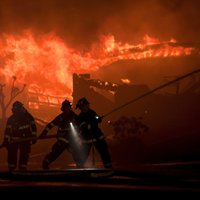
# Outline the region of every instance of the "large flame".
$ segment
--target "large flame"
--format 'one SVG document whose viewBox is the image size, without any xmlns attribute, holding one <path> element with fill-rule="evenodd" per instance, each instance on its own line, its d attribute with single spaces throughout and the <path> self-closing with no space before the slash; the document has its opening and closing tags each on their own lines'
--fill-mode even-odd
<svg viewBox="0 0 200 200">
<path fill-rule="evenodd" d="M 147 35 L 144 36 L 144 43 L 135 45 L 126 43 L 116 42 L 113 35 L 109 35 L 101 37 L 100 42 L 92 45 L 90 52 L 80 53 L 75 49 L 69 48 L 67 44 L 60 38 L 54 34 L 51 34 L 39 36 L 34 36 L 29 30 L 20 35 L 15 35 L 5 34 L 0 37 L 0 54 L 1 58 L 0 60 L 3 65 L 0 69 L 0 76 L 3 76 L 6 82 L 8 82 L 12 76 L 16 76 L 19 83 L 24 83 L 28 85 L 30 92 L 34 92 L 56 96 L 63 96 L 71 98 L 72 86 L 72 73 L 87 73 L 98 69 L 103 66 L 122 59 L 132 59 L 136 60 L 154 57 L 181 56 L 187 56 L 197 50 L 193 47 L 184 47 L 180 45 L 173 39 L 168 41 L 160 42 L 158 39 L 152 38 Z"/>
</svg>

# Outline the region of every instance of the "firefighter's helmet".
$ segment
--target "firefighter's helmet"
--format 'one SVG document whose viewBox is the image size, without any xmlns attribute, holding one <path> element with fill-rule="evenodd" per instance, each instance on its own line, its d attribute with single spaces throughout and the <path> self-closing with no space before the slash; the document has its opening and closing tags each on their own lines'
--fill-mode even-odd
<svg viewBox="0 0 200 200">
<path fill-rule="evenodd" d="M 71 108 L 72 104 L 70 101 L 66 100 L 65 100 L 62 102 L 61 111 L 64 111 L 66 107 L 66 106 L 70 106 Z"/>
<path fill-rule="evenodd" d="M 84 97 L 80 99 L 79 99 L 76 105 L 76 109 L 81 107 L 81 106 L 90 104 L 88 100 Z"/>
<path fill-rule="evenodd" d="M 19 101 L 15 101 L 12 106 L 12 111 L 13 113 L 17 111 L 18 110 L 20 110 L 24 108 L 22 103 Z"/>
</svg>

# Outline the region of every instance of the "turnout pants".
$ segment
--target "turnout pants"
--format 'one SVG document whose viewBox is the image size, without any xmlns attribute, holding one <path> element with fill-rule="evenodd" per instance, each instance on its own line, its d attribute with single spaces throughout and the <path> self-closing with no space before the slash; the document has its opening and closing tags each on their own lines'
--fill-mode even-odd
<svg viewBox="0 0 200 200">
<path fill-rule="evenodd" d="M 57 140 L 57 141 L 52 147 L 51 152 L 46 155 L 43 161 L 42 168 L 45 169 L 49 169 L 49 165 L 59 157 L 66 149 L 73 154 L 72 155 L 72 156 L 78 168 L 81 164 L 80 164 L 81 162 L 80 149 L 77 144 L 73 144 L 73 142 L 67 143 L 61 140 Z"/>
<path fill-rule="evenodd" d="M 83 151 L 85 152 L 83 159 L 83 163 L 85 163 L 88 158 L 90 151 L 92 147 L 93 144 L 94 146 L 100 155 L 104 166 L 106 168 L 110 168 L 112 167 L 110 153 L 109 155 L 108 146 L 106 141 L 103 137 L 103 139 L 98 139 L 94 142 L 88 143 L 84 143 L 83 147 Z"/>
<path fill-rule="evenodd" d="M 9 170 L 11 171 L 16 169 L 18 163 L 18 165 L 19 170 L 25 170 L 27 169 L 27 165 L 31 148 L 31 146 L 30 142 L 22 142 L 20 143 L 15 143 L 8 145 L 7 149 L 8 151 L 8 155 L 7 157 Z M 18 151 L 19 153 L 19 162 L 18 159 Z"/>
</svg>

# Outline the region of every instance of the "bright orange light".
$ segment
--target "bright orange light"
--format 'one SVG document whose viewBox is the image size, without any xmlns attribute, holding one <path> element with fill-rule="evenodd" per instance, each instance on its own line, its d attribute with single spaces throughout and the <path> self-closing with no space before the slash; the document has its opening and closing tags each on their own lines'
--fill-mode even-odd
<svg viewBox="0 0 200 200">
<path fill-rule="evenodd" d="M 121 79 L 122 83 L 129 84 L 132 82 L 128 79 Z"/>
<path fill-rule="evenodd" d="M 33 92 L 44 95 L 65 97 L 71 99 L 72 87 L 72 73 L 88 73 L 97 70 L 101 67 L 112 63 L 119 60 L 130 59 L 136 60 L 154 57 L 185 56 L 198 52 L 194 47 L 183 47 L 179 45 L 175 39 L 171 39 L 168 41 L 161 42 L 156 38 L 152 38 L 147 35 L 144 36 L 144 43 L 135 45 L 126 43 L 116 42 L 114 36 L 112 35 L 103 36 L 98 44 L 92 44 L 91 50 L 89 52 L 81 53 L 75 49 L 69 48 L 67 44 L 60 38 L 54 34 L 35 36 L 29 30 L 20 35 L 3 34 L 0 38 L 0 55 L 4 64 L 0 69 L 0 76 L 4 76 L 7 84 L 12 76 L 16 76 L 19 83 L 26 84 L 28 87 L 29 92 Z M 50 100 L 55 103 L 56 100 Z"/>
</svg>

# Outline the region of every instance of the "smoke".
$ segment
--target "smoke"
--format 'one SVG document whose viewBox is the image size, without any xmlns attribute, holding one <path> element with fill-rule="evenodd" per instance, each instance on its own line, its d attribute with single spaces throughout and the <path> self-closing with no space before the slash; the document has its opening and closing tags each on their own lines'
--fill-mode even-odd
<svg viewBox="0 0 200 200">
<path fill-rule="evenodd" d="M 122 3 L 118 3 L 118 1 L 104 1 L 96 0 L 98 1 L 86 0 L 87 1 L 81 0 L 70 1 L 60 0 L 32 0 L 28 1 L 24 0 L 2 0 L 0 3 L 0 19 L 1 31 L 13 33 L 19 32 L 25 29 L 32 29 L 37 33 L 41 33 L 55 32 L 59 36 L 66 40 L 68 44 L 71 44 L 78 47 L 83 47 L 88 45 L 98 39 L 99 30 L 108 17 L 116 13 Z"/>
<path fill-rule="evenodd" d="M 146 33 L 153 37 L 157 37 L 163 39 L 168 39 L 173 37 L 181 41 L 188 41 L 199 40 L 200 27 L 199 12 L 200 1 L 196 0 L 123 0 L 95 0 L 76 0 L 72 1 L 58 0 L 0 0 L 0 24 L 2 32 L 16 33 L 26 29 L 32 29 L 37 33 L 43 33 L 54 32 L 59 36 L 66 40 L 69 44 L 75 47 L 84 49 L 99 38 L 99 35 L 111 33 L 115 35 L 117 40 L 131 42 L 137 41 Z"/>
<path fill-rule="evenodd" d="M 124 8 L 118 14 L 111 16 L 107 20 L 104 24 L 102 30 L 110 31 L 114 33 L 121 40 L 138 42 L 142 35 L 146 34 L 146 33 L 153 37 L 164 39 L 168 39 L 172 37 L 176 38 L 179 41 L 199 41 L 200 24 L 199 17 L 199 13 L 198 9 L 200 4 L 199 1 L 191 0 L 193 1 L 175 0 L 153 0 L 147 1 L 143 0 L 141 1 L 128 2 Z"/>
<path fill-rule="evenodd" d="M 146 34 L 164 41 L 174 38 L 179 42 L 199 42 L 200 29 L 199 10 L 200 2 L 197 0 L 108 0 L 74 0 L 72 1 L 60 0 L 0 0 L 0 21 L 1 33 L 16 34 L 20 34 L 27 29 L 31 29 L 34 34 L 35 35 L 47 34 L 52 32 L 63 40 L 68 46 L 81 52 L 87 52 L 94 43 L 98 42 L 100 36 L 110 34 L 115 36 L 116 41 L 118 41 L 136 44 L 142 43 L 143 37 Z"/>
</svg>

